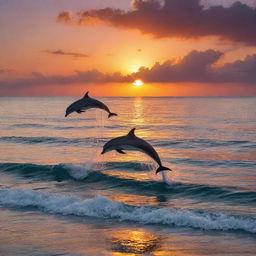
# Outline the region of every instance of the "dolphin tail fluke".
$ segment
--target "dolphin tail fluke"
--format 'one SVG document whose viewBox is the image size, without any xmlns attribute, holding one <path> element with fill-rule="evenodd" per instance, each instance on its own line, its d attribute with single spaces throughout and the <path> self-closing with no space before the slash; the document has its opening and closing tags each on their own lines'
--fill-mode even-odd
<svg viewBox="0 0 256 256">
<path fill-rule="evenodd" d="M 108 118 L 112 117 L 113 116 L 117 116 L 117 114 L 116 113 L 112 113 L 110 112 L 108 116 Z"/>
<path fill-rule="evenodd" d="M 160 167 L 156 170 L 156 174 L 162 171 L 173 171 L 171 169 L 163 166 L 158 166 Z"/>
</svg>

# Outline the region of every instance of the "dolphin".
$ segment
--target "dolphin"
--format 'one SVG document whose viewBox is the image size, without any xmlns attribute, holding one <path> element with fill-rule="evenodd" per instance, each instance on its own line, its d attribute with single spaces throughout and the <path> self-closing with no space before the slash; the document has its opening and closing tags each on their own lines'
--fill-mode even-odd
<svg viewBox="0 0 256 256">
<path fill-rule="evenodd" d="M 108 118 L 110 118 L 112 116 L 117 116 L 117 114 L 115 113 L 110 112 L 109 108 L 103 103 L 95 99 L 91 98 L 88 94 L 90 92 L 86 92 L 86 93 L 83 98 L 80 99 L 76 101 L 67 107 L 65 117 L 74 112 L 76 112 L 79 114 L 86 111 L 87 110 L 92 108 L 96 108 L 104 110 L 108 113 Z"/>
<path fill-rule="evenodd" d="M 122 150 L 140 151 L 146 154 L 152 158 L 159 166 L 157 170 L 156 169 L 156 174 L 159 172 L 168 170 L 171 171 L 173 170 L 163 166 L 159 156 L 158 157 L 158 153 L 155 150 L 149 143 L 142 139 L 136 136 L 134 132 L 135 132 L 136 127 L 130 130 L 130 131 L 127 135 L 114 138 L 109 141 L 103 146 L 103 150 L 101 154 L 114 150 L 121 154 L 125 154 L 126 153 Z"/>
</svg>

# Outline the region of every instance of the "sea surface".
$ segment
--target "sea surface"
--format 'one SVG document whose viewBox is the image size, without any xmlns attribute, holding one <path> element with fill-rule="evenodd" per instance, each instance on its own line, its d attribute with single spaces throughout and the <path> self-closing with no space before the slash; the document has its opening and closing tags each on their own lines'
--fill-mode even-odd
<svg viewBox="0 0 256 256">
<path fill-rule="evenodd" d="M 65 108 L 76 99 L 71 97 L 39 98 L 15 98 L 1 97 L 0 105 L 0 256 L 92 256 L 131 256 L 135 255 L 176 256 L 226 255 L 239 256 L 256 256 L 256 97 L 202 97 L 168 98 L 100 98 L 119 116 L 108 119 L 106 113 L 100 110 L 90 110 L 81 114 L 74 113 L 65 118 Z M 155 148 L 166 166 L 174 170 L 166 173 L 165 180 L 161 174 L 154 175 L 157 165 L 148 157 L 139 152 L 128 151 L 125 155 L 111 152 L 101 155 L 102 147 L 109 139 L 126 134 L 136 126 L 136 135 L 150 142 Z"/>
</svg>

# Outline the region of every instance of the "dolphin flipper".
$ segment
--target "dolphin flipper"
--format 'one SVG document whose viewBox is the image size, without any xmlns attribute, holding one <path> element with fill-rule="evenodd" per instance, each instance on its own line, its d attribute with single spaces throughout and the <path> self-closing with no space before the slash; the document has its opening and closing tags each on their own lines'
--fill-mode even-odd
<svg viewBox="0 0 256 256">
<path fill-rule="evenodd" d="M 121 154 L 127 154 L 121 149 L 116 149 L 117 152 Z"/>
<path fill-rule="evenodd" d="M 86 112 L 85 111 L 78 109 L 76 112 L 79 114 L 84 113 L 82 112 Z"/>
</svg>

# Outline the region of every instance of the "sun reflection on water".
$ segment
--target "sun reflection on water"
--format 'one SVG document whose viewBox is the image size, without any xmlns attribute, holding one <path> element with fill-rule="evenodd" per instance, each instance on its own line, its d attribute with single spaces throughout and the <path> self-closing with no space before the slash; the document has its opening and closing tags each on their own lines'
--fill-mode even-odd
<svg viewBox="0 0 256 256">
<path fill-rule="evenodd" d="M 138 97 L 134 99 L 134 105 L 133 103 L 134 109 L 134 116 L 132 120 L 133 123 L 137 125 L 141 125 L 145 123 L 145 121 L 143 116 L 144 110 L 144 106 L 142 100 L 142 98 Z"/>
<path fill-rule="evenodd" d="M 155 251 L 156 249 L 160 247 L 160 241 L 161 241 L 160 237 L 159 237 L 154 234 L 140 230 L 123 230 L 115 232 L 111 235 L 112 237 L 112 242 L 111 240 L 112 247 L 112 251 L 115 253 L 112 255 L 124 255 L 129 256 L 147 253 L 151 253 Z"/>
</svg>

